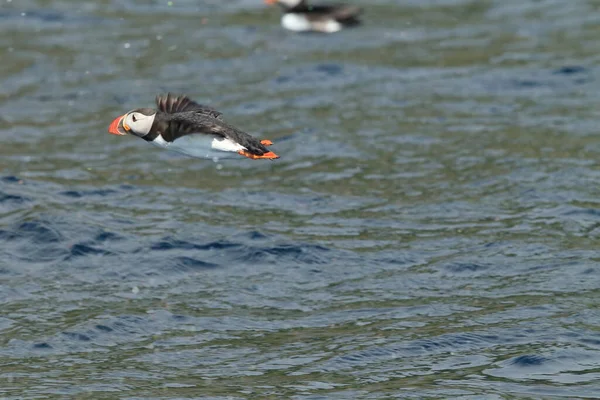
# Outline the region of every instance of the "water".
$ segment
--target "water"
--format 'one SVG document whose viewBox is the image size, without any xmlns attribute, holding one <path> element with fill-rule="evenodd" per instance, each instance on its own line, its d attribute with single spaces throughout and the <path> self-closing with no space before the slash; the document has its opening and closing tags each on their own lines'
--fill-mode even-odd
<svg viewBox="0 0 600 400">
<path fill-rule="evenodd" d="M 600 341 L 598 299 L 600 221 L 598 156 L 600 9 L 593 1 L 468 1 L 450 0 L 366 2 L 365 26 L 330 36 L 292 34 L 280 30 L 278 9 L 268 9 L 259 1 L 88 1 L 2 0 L 0 7 L 0 157 L 0 397 L 8 399 L 189 399 L 600 398 Z M 224 112 L 227 121 L 271 141 L 282 159 L 272 162 L 244 160 L 215 163 L 163 152 L 135 138 L 107 135 L 108 124 L 125 110 L 152 105 L 156 93 L 183 92 Z"/>
</svg>

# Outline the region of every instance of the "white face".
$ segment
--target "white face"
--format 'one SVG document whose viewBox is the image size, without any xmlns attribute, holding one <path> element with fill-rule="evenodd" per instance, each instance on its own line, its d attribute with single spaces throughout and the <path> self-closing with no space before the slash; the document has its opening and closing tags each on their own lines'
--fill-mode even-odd
<svg viewBox="0 0 600 400">
<path fill-rule="evenodd" d="M 133 111 L 134 112 L 127 113 L 123 119 L 122 124 L 124 129 L 129 133 L 133 134 L 137 136 L 142 137 L 148 134 L 151 128 L 155 118 L 156 114 L 153 114 L 149 116 L 142 113 Z"/>
</svg>

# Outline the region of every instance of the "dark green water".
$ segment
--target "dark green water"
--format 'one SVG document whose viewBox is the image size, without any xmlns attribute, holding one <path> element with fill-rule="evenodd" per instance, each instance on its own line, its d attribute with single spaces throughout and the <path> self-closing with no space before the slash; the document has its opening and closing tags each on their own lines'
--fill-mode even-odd
<svg viewBox="0 0 600 400">
<path fill-rule="evenodd" d="M 84 1 L 0 0 L 0 399 L 425 399 L 600 398 L 600 205 L 599 199 L 600 5 L 593 1 L 536 1 L 384 0 L 365 2 L 365 25 L 331 36 L 291 34 L 280 29 L 278 10 L 266 8 L 261 1 Z M 229 122 L 276 143 L 277 162 L 242 160 L 218 164 L 163 152 L 135 138 L 107 135 L 108 124 L 125 110 L 152 105 L 156 93 L 183 92 L 224 112 Z"/>
</svg>

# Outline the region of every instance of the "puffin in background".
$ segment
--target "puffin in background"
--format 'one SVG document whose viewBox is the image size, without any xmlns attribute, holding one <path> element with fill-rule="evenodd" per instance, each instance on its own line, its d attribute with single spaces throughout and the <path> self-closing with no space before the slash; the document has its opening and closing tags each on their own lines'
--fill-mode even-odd
<svg viewBox="0 0 600 400">
<path fill-rule="evenodd" d="M 223 121 L 222 114 L 212 108 L 196 103 L 184 95 L 174 95 L 170 94 L 156 96 L 157 109 L 149 108 L 138 108 L 118 117 L 110 124 L 108 132 L 117 135 L 124 135 L 131 134 L 138 137 L 159 147 L 185 154 L 197 158 L 214 159 L 229 158 L 243 156 L 252 159 L 275 159 L 280 158 L 266 147 L 272 145 L 271 140 L 259 140 L 250 135 Z"/>
<path fill-rule="evenodd" d="M 311 32 L 333 33 L 339 31 L 343 28 L 360 24 L 358 16 L 363 10 L 356 6 L 340 4 L 328 5 L 309 5 L 306 0 L 263 0 L 268 4 L 279 4 L 283 9 L 283 15 L 281 19 L 281 25 L 286 29 L 297 32 Z"/>
</svg>

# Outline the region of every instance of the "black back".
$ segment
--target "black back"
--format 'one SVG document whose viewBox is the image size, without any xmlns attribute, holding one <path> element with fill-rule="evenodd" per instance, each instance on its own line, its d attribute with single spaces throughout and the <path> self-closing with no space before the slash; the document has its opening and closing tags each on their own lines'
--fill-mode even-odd
<svg viewBox="0 0 600 400">
<path fill-rule="evenodd" d="M 294 7 L 287 7 L 280 3 L 284 9 L 286 13 L 296 13 L 305 14 L 308 19 L 311 20 L 333 19 L 344 24 L 359 24 L 358 16 L 362 13 L 362 9 L 356 6 L 340 4 L 322 5 L 310 5 L 304 0 Z"/>
</svg>

